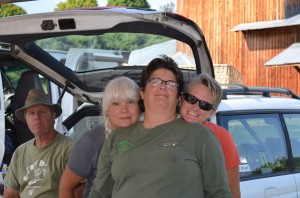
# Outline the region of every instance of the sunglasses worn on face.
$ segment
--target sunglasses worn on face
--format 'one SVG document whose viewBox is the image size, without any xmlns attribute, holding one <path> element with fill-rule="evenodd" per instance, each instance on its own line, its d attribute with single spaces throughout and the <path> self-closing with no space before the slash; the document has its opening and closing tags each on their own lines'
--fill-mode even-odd
<svg viewBox="0 0 300 198">
<path fill-rule="evenodd" d="M 174 82 L 176 81 L 168 80 L 166 81 L 161 79 L 157 77 L 153 78 L 150 78 L 149 81 L 150 84 L 157 87 L 157 86 L 161 86 L 163 82 L 164 83 L 165 83 L 167 88 L 170 89 L 177 89 L 178 85 L 178 83 Z"/>
<path fill-rule="evenodd" d="M 194 104 L 198 102 L 199 102 L 199 108 L 205 111 L 211 111 L 209 110 L 213 109 L 213 105 L 205 101 L 201 100 L 200 100 L 194 96 L 188 93 L 183 93 L 183 96 L 184 100 L 188 102 L 188 103 L 193 105 Z"/>
</svg>

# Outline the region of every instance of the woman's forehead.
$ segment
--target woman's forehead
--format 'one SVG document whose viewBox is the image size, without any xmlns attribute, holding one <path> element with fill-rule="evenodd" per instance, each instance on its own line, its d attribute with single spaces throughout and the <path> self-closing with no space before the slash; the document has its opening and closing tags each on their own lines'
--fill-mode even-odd
<svg viewBox="0 0 300 198">
<path fill-rule="evenodd" d="M 121 95 L 117 97 L 113 97 L 110 101 L 115 102 L 120 102 L 125 101 L 132 100 L 135 98 L 132 96 L 127 96 L 123 95 L 122 97 Z"/>
<path fill-rule="evenodd" d="M 158 69 L 154 71 L 153 72 L 151 75 L 151 77 L 161 77 L 161 76 L 170 78 L 175 79 L 176 79 L 176 78 L 172 71 L 162 68 Z"/>
</svg>

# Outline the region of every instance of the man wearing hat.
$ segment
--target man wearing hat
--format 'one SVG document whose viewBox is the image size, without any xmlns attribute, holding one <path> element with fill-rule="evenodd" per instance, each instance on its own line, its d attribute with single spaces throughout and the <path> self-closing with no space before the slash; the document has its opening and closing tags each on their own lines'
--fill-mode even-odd
<svg viewBox="0 0 300 198">
<path fill-rule="evenodd" d="M 27 124 L 34 137 L 33 139 L 19 146 L 14 153 L 7 173 L 4 179 L 3 183 L 5 187 L 4 192 L 4 197 L 34 197 L 53 198 L 58 197 L 59 181 L 69 157 L 73 145 L 73 141 L 57 132 L 54 128 L 55 119 L 62 114 L 62 108 L 56 104 L 52 104 L 50 100 L 44 92 L 36 89 L 30 90 L 26 99 L 24 107 L 16 110 L 16 118 Z"/>
</svg>

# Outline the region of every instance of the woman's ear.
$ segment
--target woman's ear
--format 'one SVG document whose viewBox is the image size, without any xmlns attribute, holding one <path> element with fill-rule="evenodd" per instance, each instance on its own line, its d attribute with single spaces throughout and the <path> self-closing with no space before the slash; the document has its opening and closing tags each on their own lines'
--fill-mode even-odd
<svg viewBox="0 0 300 198">
<path fill-rule="evenodd" d="M 141 87 L 139 90 L 141 99 L 143 100 L 144 98 L 144 94 L 143 93 L 144 89 Z"/>
<path fill-rule="evenodd" d="M 215 114 L 217 110 L 214 108 L 210 111 L 210 113 L 209 117 L 211 117 Z"/>
<path fill-rule="evenodd" d="M 180 108 L 183 101 L 182 102 L 182 97 L 180 96 L 177 100 L 176 109 L 176 113 L 180 114 L 178 113 L 180 113 Z"/>
<path fill-rule="evenodd" d="M 180 108 L 183 101 L 182 100 L 182 96 L 180 96 L 177 101 L 177 106 Z"/>
</svg>

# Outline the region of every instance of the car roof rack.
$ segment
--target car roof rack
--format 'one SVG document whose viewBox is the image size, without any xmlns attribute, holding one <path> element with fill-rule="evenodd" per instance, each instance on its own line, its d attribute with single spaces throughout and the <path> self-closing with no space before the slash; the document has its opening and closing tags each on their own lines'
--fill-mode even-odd
<svg viewBox="0 0 300 198">
<path fill-rule="evenodd" d="M 290 96 L 295 99 L 300 99 L 300 97 L 294 93 L 290 90 L 286 88 L 268 87 L 251 87 L 240 84 L 226 84 L 222 85 L 223 92 L 223 95 L 222 99 L 228 99 L 227 95 L 261 95 L 264 97 L 272 97 L 271 94 L 271 93 L 280 94 L 284 94 Z"/>
</svg>

